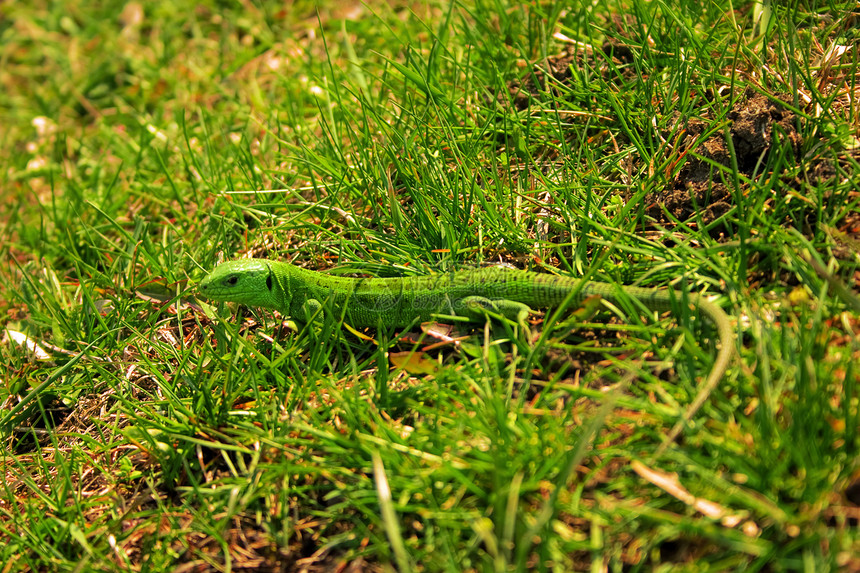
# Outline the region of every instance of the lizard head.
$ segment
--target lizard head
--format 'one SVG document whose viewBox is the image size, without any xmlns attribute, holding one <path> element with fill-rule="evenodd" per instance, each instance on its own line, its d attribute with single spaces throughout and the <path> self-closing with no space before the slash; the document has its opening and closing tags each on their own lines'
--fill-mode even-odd
<svg viewBox="0 0 860 573">
<path fill-rule="evenodd" d="M 248 306 L 284 310 L 285 306 L 283 286 L 277 279 L 268 261 L 257 259 L 245 259 L 226 262 L 218 266 L 198 284 L 198 288 L 200 293 L 207 298 L 216 301 L 237 302 Z"/>
</svg>

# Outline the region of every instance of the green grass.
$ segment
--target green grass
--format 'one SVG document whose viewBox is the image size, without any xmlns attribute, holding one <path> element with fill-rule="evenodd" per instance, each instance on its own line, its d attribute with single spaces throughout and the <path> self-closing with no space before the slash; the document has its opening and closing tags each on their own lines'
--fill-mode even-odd
<svg viewBox="0 0 860 573">
<path fill-rule="evenodd" d="M 5 372 L 0 390 L 3 477 L 0 499 L 0 571 L 229 570 L 247 567 L 421 571 L 626 570 L 852 570 L 860 567 L 860 423 L 860 216 L 857 30 L 850 2 L 772 3 L 770 16 L 753 3 L 608 1 L 562 9 L 551 3 L 390 4 L 82 2 L 0 5 L 0 250 L 0 305 L 5 330 L 24 334 L 47 355 L 41 357 L 7 333 L 0 346 Z M 636 306 L 601 310 L 578 325 L 550 313 L 532 325 L 532 340 L 501 325 L 455 325 L 450 343 L 420 329 L 348 333 L 333 316 L 298 332 L 277 313 L 215 306 L 195 297 L 194 284 L 219 261 L 250 254 L 340 273 L 399 276 L 496 262 L 618 283 L 671 287 L 715 296 L 737 324 L 739 359 L 675 446 L 655 460 L 653 452 L 693 398 L 715 355 L 714 330 L 691 314 L 640 317 Z M 694 499 L 719 504 L 723 515 L 704 515 Z"/>
</svg>

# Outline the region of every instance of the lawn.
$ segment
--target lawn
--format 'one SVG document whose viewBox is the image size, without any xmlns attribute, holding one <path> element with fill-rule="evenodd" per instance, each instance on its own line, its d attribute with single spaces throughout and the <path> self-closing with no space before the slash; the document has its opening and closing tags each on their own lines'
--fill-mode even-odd
<svg viewBox="0 0 860 573">
<path fill-rule="evenodd" d="M 0 3 L 0 306 L 2 321 L 0 571 L 647 571 L 860 571 L 860 12 L 853 1 L 729 2 L 610 0 L 568 5 L 550 2 L 234 2 L 37 0 Z M 206 300 L 195 287 L 219 262 L 246 257 L 267 258 L 342 277 L 414 277 L 499 265 L 608 283 L 621 295 L 533 313 L 526 328 L 502 319 L 466 323 L 450 317 L 408 327 L 353 328 L 332 311 L 307 324 L 286 313 Z M 730 317 L 734 358 L 716 388 L 702 388 L 725 343 L 694 303 L 695 295 L 714 302 Z M 623 293 L 622 285 L 674 290 L 672 311 L 657 312 Z M 691 418 L 671 444 L 665 438 L 686 415 Z"/>
</svg>

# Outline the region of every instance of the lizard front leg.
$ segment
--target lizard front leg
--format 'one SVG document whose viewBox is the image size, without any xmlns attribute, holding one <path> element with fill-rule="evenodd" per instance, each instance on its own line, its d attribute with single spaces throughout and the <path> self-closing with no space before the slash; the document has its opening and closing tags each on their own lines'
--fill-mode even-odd
<svg viewBox="0 0 860 573">
<path fill-rule="evenodd" d="M 307 323 L 312 321 L 317 322 L 322 322 L 323 318 L 323 306 L 318 300 L 311 298 L 305 300 L 299 305 L 294 304 L 291 310 L 292 318 L 303 323 Z"/>
<path fill-rule="evenodd" d="M 453 309 L 457 315 L 467 317 L 474 320 L 486 319 L 488 311 L 500 315 L 520 325 L 523 329 L 527 328 L 527 319 L 532 310 L 527 304 L 505 299 L 491 299 L 475 295 L 465 297 L 454 302 Z"/>
</svg>

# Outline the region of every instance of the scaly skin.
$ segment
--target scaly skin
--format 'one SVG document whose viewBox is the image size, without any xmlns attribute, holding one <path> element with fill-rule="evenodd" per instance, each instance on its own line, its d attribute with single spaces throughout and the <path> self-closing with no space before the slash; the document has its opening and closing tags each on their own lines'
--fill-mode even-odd
<svg viewBox="0 0 860 573">
<path fill-rule="evenodd" d="M 323 309 L 343 314 L 345 322 L 355 327 L 405 327 L 418 321 L 428 321 L 435 315 L 459 315 L 475 320 L 484 319 L 486 309 L 523 324 L 532 307 L 555 307 L 565 302 L 576 306 L 587 297 L 595 295 L 616 304 L 623 297 L 631 297 L 639 300 L 649 309 L 661 312 L 672 310 L 673 302 L 685 300 L 681 292 L 616 285 L 561 276 L 530 272 L 503 267 L 491 267 L 415 277 L 389 278 L 350 278 L 333 276 L 300 268 L 287 263 L 260 259 L 245 259 L 227 262 L 216 267 L 199 285 L 200 293 L 212 300 L 237 302 L 248 306 L 275 309 L 303 322 L 310 320 Z M 686 300 L 710 319 L 718 331 L 720 348 L 712 369 L 686 413 L 667 436 L 657 455 L 676 438 L 721 380 L 732 358 L 734 333 L 728 317 L 719 306 L 695 294 L 688 294 Z"/>
</svg>

